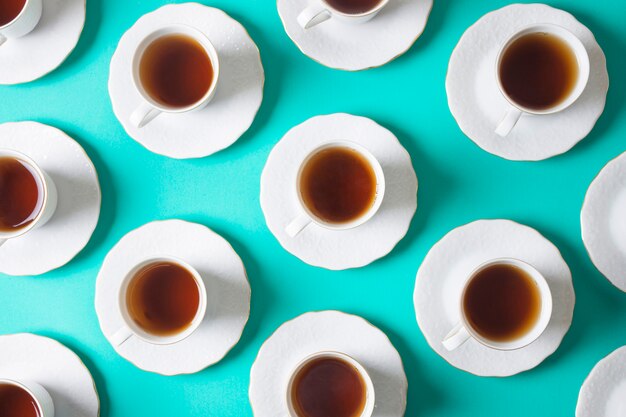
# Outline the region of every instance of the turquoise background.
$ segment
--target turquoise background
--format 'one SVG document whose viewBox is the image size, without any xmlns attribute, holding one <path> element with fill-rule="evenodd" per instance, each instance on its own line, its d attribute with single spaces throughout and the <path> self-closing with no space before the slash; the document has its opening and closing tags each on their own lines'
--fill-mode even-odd
<svg viewBox="0 0 626 417">
<path fill-rule="evenodd" d="M 77 352 L 93 372 L 101 398 L 103 417 L 152 416 L 251 416 L 248 394 L 249 370 L 262 343 L 281 323 L 309 310 L 337 309 L 363 316 L 386 332 L 403 357 L 409 383 L 407 416 L 573 416 L 580 384 L 597 361 L 626 342 L 626 295 L 615 288 L 592 266 L 580 237 L 579 212 L 588 184 L 607 161 L 626 150 L 626 75 L 626 10 L 623 0 L 556 0 L 549 4 L 569 10 L 594 32 L 607 57 L 611 83 L 606 110 L 589 137 L 567 154 L 537 163 L 510 162 L 484 152 L 463 135 L 448 110 L 444 84 L 449 55 L 463 32 L 484 14 L 509 3 L 502 0 L 437 0 L 424 34 L 406 55 L 383 67 L 355 74 L 328 69 L 302 55 L 284 32 L 273 0 L 211 0 L 204 3 L 221 8 L 244 24 L 260 48 L 266 75 L 265 99 L 252 128 L 230 148 L 202 160 L 178 161 L 152 154 L 128 137 L 114 116 L 107 90 L 108 66 L 120 36 L 142 15 L 169 2 L 160 0 L 87 0 L 87 23 L 77 48 L 60 68 L 42 79 L 22 86 L 0 87 L 0 121 L 37 120 L 63 129 L 83 145 L 99 170 L 104 202 L 100 222 L 90 244 L 67 266 L 39 277 L 0 277 L 0 333 L 32 332 L 56 338 Z M 534 370 L 506 379 L 477 377 L 451 367 L 430 349 L 416 324 L 412 302 L 415 274 L 428 249 L 452 228 L 480 218 L 509 218 L 536 228 L 559 247 L 572 270 L 577 299 L 573 325 L 557 352 Z M 334 272 L 308 266 L 282 249 L 266 227 L 259 202 L 259 177 L 270 150 L 288 129 L 314 115 L 343 112 L 369 116 L 394 132 L 411 154 L 420 182 L 418 210 L 408 234 L 390 255 L 363 269 Z M 166 377 L 141 371 L 117 355 L 101 333 L 93 305 L 96 274 L 107 252 L 124 234 L 154 219 L 180 218 L 205 224 L 228 238 L 245 262 L 253 290 L 251 317 L 239 345 L 220 363 L 192 376 Z"/>
</svg>

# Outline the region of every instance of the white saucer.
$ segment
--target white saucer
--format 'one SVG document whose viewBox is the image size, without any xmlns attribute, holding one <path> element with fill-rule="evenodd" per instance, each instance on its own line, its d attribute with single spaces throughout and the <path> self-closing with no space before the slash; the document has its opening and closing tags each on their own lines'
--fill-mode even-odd
<svg viewBox="0 0 626 417">
<path fill-rule="evenodd" d="M 332 19 L 305 31 L 297 22 L 297 16 L 309 5 L 309 0 L 277 0 L 278 11 L 287 34 L 301 51 L 312 59 L 326 66 L 337 69 L 352 71 L 367 69 L 384 65 L 408 51 L 424 30 L 433 4 L 433 0 L 393 0 L 377 15 L 372 20 L 362 24 L 349 24 Z"/>
<path fill-rule="evenodd" d="M 418 325 L 432 349 L 455 367 L 480 376 L 510 376 L 535 367 L 556 350 L 571 325 L 575 301 L 575 297 L 570 270 L 556 247 L 534 229 L 508 220 L 479 220 L 457 228 L 447 234 L 431 248 L 418 271 L 414 295 L 414 303 Z M 474 268 L 488 260 L 503 257 L 513 257 L 531 264 L 545 276 L 553 296 L 553 313 L 550 323 L 540 338 L 526 347 L 512 351 L 500 351 L 488 348 L 473 340 L 468 341 L 454 351 L 447 351 L 441 343 L 445 336 L 459 321 L 459 300 L 465 279 Z"/>
<path fill-rule="evenodd" d="M 515 160 L 543 160 L 566 152 L 589 134 L 604 109 L 608 87 L 608 77 L 605 55 L 591 32 L 569 13 L 541 4 L 514 4 L 487 14 L 480 19 L 465 32 L 452 54 L 449 64 L 446 85 L 449 107 L 460 128 L 469 138 L 486 151 L 506 159 Z M 505 139 L 497 135 L 495 129 L 510 106 L 498 89 L 495 79 L 496 56 L 503 43 L 515 32 L 534 23 L 551 23 L 563 26 L 578 36 L 586 48 L 590 59 L 590 78 L 586 89 L 576 103 L 560 113 L 541 116 L 524 116 Z"/>
<path fill-rule="evenodd" d="M 196 3 L 185 3 L 174 5 L 167 5 L 143 16 L 123 35 L 112 58 L 110 67 L 109 90 L 114 112 L 129 136 L 152 152 L 179 159 L 204 157 L 232 145 L 251 125 L 261 104 L 263 95 L 264 73 L 258 48 L 243 26 L 221 10 Z M 220 60 L 220 75 L 215 96 L 206 108 L 196 112 L 175 115 L 162 113 L 152 122 L 140 129 L 130 123 L 129 116 L 142 101 L 132 83 L 131 74 L 131 59 L 135 48 L 144 37 L 158 28 L 169 24 L 184 24 L 193 26 L 205 33 L 217 49 Z"/>
<path fill-rule="evenodd" d="M 589 186 L 583 205 L 581 213 L 581 225 L 583 242 L 594 264 L 603 275 L 618 288 L 626 292 L 626 152 L 608 163 Z"/>
<path fill-rule="evenodd" d="M 576 417 L 622 417 L 626 416 L 626 345 L 616 350 L 596 364 L 587 378 L 584 382 L 581 388 L 576 409 Z"/>
<path fill-rule="evenodd" d="M 58 193 L 58 204 L 52 218 L 43 226 L 17 238 L 11 239 L 0 247 L 0 273 L 11 275 L 38 275 L 63 266 L 77 255 L 88 243 L 96 227 L 99 218 L 101 205 L 101 193 L 97 173 L 93 164 L 81 146 L 63 132 L 53 127 L 35 122 L 17 122 L 0 124 L 0 147 L 16 150 L 29 156 L 49 174 L 56 186 Z"/>
<path fill-rule="evenodd" d="M 141 369 L 165 375 L 171 375 L 195 373 L 221 360 L 239 340 L 249 316 L 251 292 L 243 263 L 229 243 L 223 238 L 203 225 L 177 220 L 168 220 L 149 223 L 127 234 L 113 248 L 106 257 L 97 278 L 96 286 L 95 305 L 101 328 L 108 341 L 122 325 L 122 317 L 117 304 L 118 289 L 126 273 L 137 263 L 153 256 L 168 255 L 184 260 L 196 269 L 203 278 L 208 293 L 206 317 L 199 328 L 187 338 L 177 343 L 168 345 L 153 345 L 134 336 L 120 346 L 113 346 L 117 353 Z"/>
<path fill-rule="evenodd" d="M 79 357 L 72 351 L 54 339 L 26 333 L 0 336 L 0 356 L 2 360 L 0 367 L 0 378 L 32 381 L 40 384 L 46 389 L 52 398 L 55 410 L 55 415 L 59 417 L 98 417 L 100 410 L 100 404 L 94 381 L 89 371 Z"/>
<path fill-rule="evenodd" d="M 406 234 L 417 206 L 417 180 L 411 161 L 410 155 L 391 132 L 367 118 L 338 113 L 330 115 L 314 117 L 293 128 L 279 141 L 270 154 L 262 173 L 260 202 L 268 227 L 284 248 L 308 264 L 334 270 L 353 268 L 364 266 L 388 254 Z M 286 234 L 285 228 L 300 212 L 295 193 L 295 181 L 300 161 L 310 152 L 325 141 L 346 140 L 360 144 L 372 153 L 379 161 L 384 172 L 386 187 L 383 203 L 376 215 L 365 224 L 350 230 L 334 231 L 311 224 L 293 239 Z"/>
<path fill-rule="evenodd" d="M 77 44 L 83 29 L 85 22 L 86 9 L 85 0 L 44 0 L 43 5 L 43 13 L 40 21 L 34 30 L 21 38 L 10 39 L 0 47 L 0 84 L 9 85 L 29 82 L 42 77 L 57 68 L 69 55 Z"/>
<path fill-rule="evenodd" d="M 375 392 L 375 409 L 372 417 L 399 417 L 404 416 L 408 383 L 400 356 L 386 335 L 379 329 L 360 317 L 337 311 L 308 312 L 281 325 L 263 344 L 251 369 L 249 395 L 254 417 L 287 416 L 286 393 L 287 385 L 290 374 L 300 360 L 311 354 L 321 351 L 336 351 L 344 353 L 352 357 L 365 367 L 371 377 Z"/>
</svg>

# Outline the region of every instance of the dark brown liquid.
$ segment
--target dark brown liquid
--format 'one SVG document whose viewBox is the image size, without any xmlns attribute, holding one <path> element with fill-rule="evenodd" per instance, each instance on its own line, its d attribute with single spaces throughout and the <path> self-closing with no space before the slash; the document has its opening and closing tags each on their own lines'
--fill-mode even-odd
<svg viewBox="0 0 626 417">
<path fill-rule="evenodd" d="M 536 284 L 526 272 L 516 266 L 508 265 L 493 265 L 478 273 L 469 284 L 466 291 L 464 301 L 464 311 L 469 323 L 475 331 L 487 339 L 498 342 L 505 342 L 517 339 L 524 335 L 533 328 L 539 317 L 541 310 L 541 296 Z"/>
<path fill-rule="evenodd" d="M 557 36 L 543 33 L 534 33 L 522 37 L 512 43 L 503 54 L 499 70 L 503 89 L 513 101 L 524 107 L 535 110 L 544 110 L 556 106 L 566 99 L 571 93 L 576 84 L 579 70 L 576 56 L 569 46 Z"/>
<path fill-rule="evenodd" d="M 325 0 L 330 6 L 339 11 L 346 14 L 360 14 L 368 12 L 376 8 L 380 4 L 382 0 Z"/>
<path fill-rule="evenodd" d="M 13 384 L 0 383 L 0 417 L 40 417 L 39 409 L 35 400 L 27 391 Z"/>
<path fill-rule="evenodd" d="M 156 102 L 169 107 L 186 107 L 192 105 L 202 99 L 212 85 L 214 72 L 210 58 L 203 46 L 191 37 L 184 35 L 167 35 L 153 41 L 146 49 L 142 56 L 140 63 L 140 79 L 145 90 Z"/>
<path fill-rule="evenodd" d="M 356 151 L 343 147 L 336 147 L 323 150 L 314 155 L 307 163 L 303 169 L 300 181 L 301 194 L 304 202 L 311 212 L 324 221 L 331 223 L 342 223 L 354 220 L 365 214 L 371 207 L 376 198 L 376 174 L 366 159 Z"/>
<path fill-rule="evenodd" d="M 313 360 L 302 368 L 295 377 L 291 395 L 292 402 L 299 417 L 359 417 L 363 410 L 366 400 L 366 385 L 358 371 L 350 364 L 342 360 L 334 358 L 321 358 Z"/>
<path fill-rule="evenodd" d="M 39 177 L 35 170 L 28 164 L 17 159 L 9 157 L 0 157 L 0 232 L 14 232 L 31 224 L 41 211 L 43 205 L 44 195 L 43 186 Z"/>
<path fill-rule="evenodd" d="M 139 270 L 130 282 L 127 292 L 127 305 L 131 317 L 139 326 L 147 332 L 159 336 L 170 336 L 182 332 L 191 324 L 197 313 L 200 302 L 200 292 L 193 275 L 186 268 L 171 262 L 156 262 Z"/>
<path fill-rule="evenodd" d="M 25 6 L 26 0 L 0 0 L 0 26 L 4 26 L 12 21 L 18 16 Z"/>
</svg>

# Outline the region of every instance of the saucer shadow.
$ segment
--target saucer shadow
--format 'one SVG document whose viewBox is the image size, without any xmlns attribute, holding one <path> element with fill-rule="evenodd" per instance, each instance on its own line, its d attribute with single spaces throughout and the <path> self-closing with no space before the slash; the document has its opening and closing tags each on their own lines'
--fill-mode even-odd
<svg viewBox="0 0 626 417">
<path fill-rule="evenodd" d="M 379 323 L 372 321 L 372 324 L 380 329 L 387 335 L 393 345 L 399 353 L 402 360 L 405 372 L 408 380 L 407 405 L 405 416 L 418 416 L 427 415 L 432 410 L 436 410 L 444 400 L 441 392 L 434 387 L 431 382 L 417 372 L 420 368 L 418 359 L 403 338 Z M 392 415 L 381 411 L 381 415 Z M 375 376 L 378 371 L 374 371 Z M 382 407 L 376 409 L 381 410 Z"/>
<path fill-rule="evenodd" d="M 374 119 L 382 126 L 390 130 L 398 139 L 403 147 L 409 152 L 412 164 L 418 178 L 417 209 L 406 235 L 386 258 L 390 258 L 399 255 L 411 247 L 421 232 L 425 229 L 428 222 L 429 215 L 439 207 L 444 205 L 445 196 L 451 194 L 450 190 L 454 187 L 454 181 L 452 176 L 445 173 L 430 159 L 421 152 L 416 142 L 409 133 L 389 122 L 384 118 L 379 117 Z"/>
<path fill-rule="evenodd" d="M 265 31 L 257 25 L 249 18 L 229 9 L 223 9 L 227 14 L 244 26 L 249 35 L 257 46 L 259 50 L 265 78 L 263 90 L 263 99 L 260 107 L 251 125 L 234 144 L 218 153 L 226 153 L 248 142 L 250 138 L 257 137 L 271 118 L 274 107 L 275 108 L 281 93 L 282 88 L 280 80 L 283 80 L 284 66 L 280 54 L 268 35 L 267 31 Z"/>
<path fill-rule="evenodd" d="M 61 343 L 77 355 L 84 364 L 90 373 L 94 381 L 95 387 L 98 395 L 100 407 L 98 417 L 108 417 L 110 408 L 109 403 L 109 398 L 107 394 L 107 390 L 105 380 L 103 375 L 91 359 L 80 350 L 74 340 L 63 334 L 52 332 L 42 331 L 44 332 L 35 332 L 35 334 L 51 338 Z"/>
<path fill-rule="evenodd" d="M 216 368 L 236 359 L 256 337 L 266 312 L 273 303 L 273 295 L 267 285 L 264 285 L 264 281 L 258 264 L 247 247 L 239 243 L 239 241 L 223 230 L 219 226 L 215 226 L 216 222 L 203 216 L 194 215 L 192 216 L 179 216 L 180 219 L 205 225 L 228 241 L 242 260 L 251 289 L 250 315 L 247 322 L 240 339 L 230 352 L 226 355 L 224 359 L 208 368 L 209 369 Z"/>
<path fill-rule="evenodd" d="M 532 219 L 521 219 L 524 223 L 534 227 L 549 240 L 556 245 L 571 270 L 576 299 L 572 324 L 556 352 L 546 359 L 541 367 L 548 367 L 555 366 L 564 357 L 582 349 L 581 345 L 587 342 L 592 342 L 600 335 L 613 333 L 618 323 L 610 320 L 597 320 L 597 317 L 622 317 L 626 312 L 626 305 L 623 301 L 623 294 L 596 270 L 584 250 L 582 252 L 571 246 L 567 239 L 563 237 L 549 225 L 533 225 Z"/>
<path fill-rule="evenodd" d="M 567 8 L 577 19 L 592 31 L 598 43 L 606 56 L 607 68 L 609 75 L 609 88 L 604 111 L 589 135 L 580 142 L 572 151 L 577 153 L 584 152 L 590 147 L 594 146 L 610 132 L 612 126 L 622 115 L 626 100 L 626 78 L 621 76 L 626 65 L 626 44 L 620 36 L 612 31 L 602 22 L 598 22 L 597 18 L 579 10 L 572 4 Z"/>
<path fill-rule="evenodd" d="M 86 54 L 93 46 L 101 25 L 103 4 L 103 0 L 86 0 L 86 8 L 85 25 L 76 46 L 65 61 L 54 71 L 50 75 L 50 77 L 43 77 L 51 79 L 55 78 L 60 80 L 67 77 L 64 72 L 71 69 L 76 65 L 85 66 L 83 58 Z"/>
<path fill-rule="evenodd" d="M 101 193 L 101 201 L 100 216 L 95 230 L 88 243 L 70 263 L 79 261 L 90 256 L 102 246 L 106 239 L 112 227 L 115 216 L 115 194 L 113 186 L 113 179 L 107 166 L 92 146 L 70 127 L 64 125 L 54 120 L 38 120 L 41 122 L 58 128 L 64 132 L 78 143 L 85 151 L 95 167 L 100 185 Z"/>
<path fill-rule="evenodd" d="M 439 33 L 441 32 L 445 22 L 445 15 L 449 5 L 445 2 L 434 0 L 424 31 L 406 53 L 402 57 L 398 57 L 398 60 L 407 57 L 411 57 L 430 45 Z"/>
</svg>

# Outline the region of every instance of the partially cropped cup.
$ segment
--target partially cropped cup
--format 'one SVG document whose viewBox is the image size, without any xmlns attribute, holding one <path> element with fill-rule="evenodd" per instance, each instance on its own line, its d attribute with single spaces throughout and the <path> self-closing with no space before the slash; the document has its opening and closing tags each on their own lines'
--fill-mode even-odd
<svg viewBox="0 0 626 417">
<path fill-rule="evenodd" d="M 57 206 L 57 192 L 55 184 L 48 174 L 34 161 L 23 153 L 7 149 L 0 149 L 0 246 L 11 239 L 20 237 L 46 224 L 53 215 Z"/>
<path fill-rule="evenodd" d="M 10 379 L 0 378 L 0 415 L 5 416 L 22 416 L 26 415 L 34 417 L 54 417 L 55 410 L 52 398 L 45 388 L 35 382 Z M 30 414 L 23 414 L 26 412 Z"/>
<path fill-rule="evenodd" d="M 350 229 L 363 225 L 373 217 L 381 206 L 385 192 L 385 180 L 383 170 L 377 159 L 364 147 L 350 141 L 337 141 L 324 144 L 311 152 L 301 161 L 294 186 L 300 213 L 287 226 L 285 230 L 290 237 L 294 237 L 312 223 L 324 228 L 338 231 Z"/>
<path fill-rule="evenodd" d="M 170 25 L 152 32 L 139 43 L 132 60 L 132 81 L 142 99 L 141 103 L 130 116 L 131 123 L 141 129 L 161 113 L 180 114 L 199 110 L 205 107 L 214 98 L 219 78 L 220 68 L 217 50 L 206 36 L 197 29 L 186 25 Z"/>
<path fill-rule="evenodd" d="M 359 2 L 348 0 L 314 0 L 311 4 L 298 15 L 297 20 L 303 29 L 308 29 L 332 18 L 345 23 L 363 23 L 369 21 L 374 17 L 388 4 L 390 0 L 362 0 Z"/>
<path fill-rule="evenodd" d="M 307 417 L 313 415 L 348 415 L 356 417 L 371 417 L 375 407 L 375 391 L 373 382 L 366 368 L 356 360 L 347 354 L 335 351 L 320 351 L 302 359 L 291 372 L 286 391 L 286 399 L 289 417 Z"/>
<path fill-rule="evenodd" d="M 494 131 L 500 136 L 506 137 L 513 129 L 523 115 L 539 116 L 557 113 L 571 106 L 582 94 L 588 82 L 590 71 L 589 57 L 585 47 L 578 37 L 564 27 L 553 24 L 536 24 L 518 31 L 505 42 L 498 53 L 496 61 L 496 82 L 501 93 L 511 106 Z"/>
<path fill-rule="evenodd" d="M 37 25 L 41 19 L 43 7 L 42 0 L 25 0 L 23 1 L 6 1 L 0 2 L 0 45 L 4 44 L 8 39 L 17 38 L 24 36 L 31 32 Z"/>
<path fill-rule="evenodd" d="M 119 347 L 133 336 L 151 344 L 164 345 L 177 343 L 187 338 L 196 331 L 204 319 L 207 308 L 207 292 L 201 276 L 193 267 L 184 261 L 170 256 L 160 256 L 147 259 L 137 264 L 126 274 L 118 292 L 118 306 L 123 322 L 121 326 L 112 337 L 112 343 Z"/>
<path fill-rule="evenodd" d="M 512 258 L 499 258 L 481 264 L 470 274 L 465 284 L 459 302 L 460 320 L 441 342 L 448 351 L 455 350 L 472 338 L 486 347 L 498 350 L 515 350 L 526 346 L 538 339 L 548 326 L 552 315 L 552 296 L 548 283 L 540 272 L 528 263 Z"/>
</svg>

